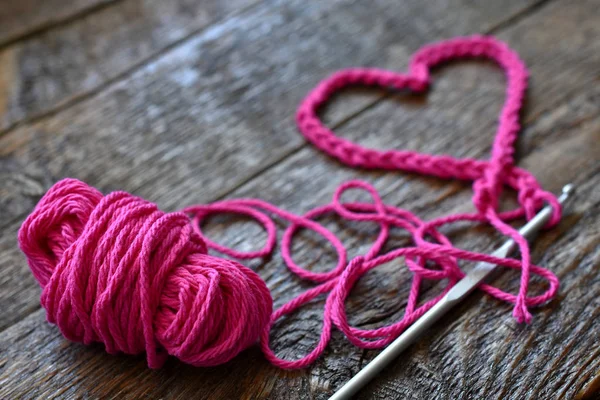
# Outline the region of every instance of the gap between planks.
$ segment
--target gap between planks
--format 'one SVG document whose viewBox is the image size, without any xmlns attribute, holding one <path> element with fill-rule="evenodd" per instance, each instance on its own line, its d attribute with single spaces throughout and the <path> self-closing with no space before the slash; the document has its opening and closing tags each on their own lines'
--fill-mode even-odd
<svg viewBox="0 0 600 400">
<path fill-rule="evenodd" d="M 69 15 L 62 19 L 54 21 L 51 20 L 43 23 L 27 32 L 9 38 L 3 41 L 0 41 L 0 51 L 19 42 L 27 40 L 50 31 L 54 29 L 66 26 L 80 19 L 85 18 L 91 15 L 109 8 L 125 0 L 108 0 L 107 2 L 103 2 L 84 8 Z"/>
<path fill-rule="evenodd" d="M 65 111 L 81 102 L 101 94 L 106 90 L 131 76 L 146 66 L 160 59 L 166 53 L 186 44 L 189 41 L 209 30 L 234 18 L 242 16 L 249 13 L 262 3 L 257 1 L 215 20 L 215 21 L 192 31 L 183 37 L 172 42 L 156 52 L 151 54 L 138 62 L 131 65 L 123 71 L 111 78 L 109 78 L 94 88 L 88 91 L 84 91 L 76 95 L 53 108 L 43 111 L 38 114 L 13 123 L 0 131 L 0 137 L 9 134 L 18 128 L 27 125 L 36 123 Z M 97 7 L 94 11 L 99 11 L 103 10 L 111 5 L 115 5 L 124 0 L 117 0 L 114 2 L 108 3 L 101 7 Z M 0 50 L 7 46 L 0 45 Z M 73 19 L 68 22 L 70 23 L 77 21 Z M 63 26 L 56 24 L 51 27 Z M 24 37 L 20 39 L 26 39 L 29 37 Z M 18 42 L 18 40 L 11 43 L 12 44 Z"/>
</svg>

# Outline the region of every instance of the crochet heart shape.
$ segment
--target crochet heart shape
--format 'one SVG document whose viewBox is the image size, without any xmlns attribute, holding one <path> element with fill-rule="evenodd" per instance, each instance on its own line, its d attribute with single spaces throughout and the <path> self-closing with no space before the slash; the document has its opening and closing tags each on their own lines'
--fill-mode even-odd
<svg viewBox="0 0 600 400">
<path fill-rule="evenodd" d="M 372 68 L 354 68 L 339 71 L 322 81 L 304 100 L 298 110 L 296 118 L 301 133 L 318 148 L 347 165 L 372 169 L 400 170 L 433 176 L 440 178 L 473 181 L 475 185 L 474 204 L 482 214 L 489 207 L 496 208 L 501 186 L 506 185 L 517 190 L 520 203 L 531 218 L 542 201 L 550 202 L 559 211 L 560 206 L 553 200 L 554 196 L 544 193 L 532 173 L 514 166 L 514 143 L 520 130 L 519 115 L 522 108 L 526 90 L 528 73 L 524 64 L 516 53 L 505 44 L 491 37 L 474 36 L 464 38 L 458 38 L 425 46 L 412 56 L 407 74 Z M 471 58 L 486 58 L 495 62 L 505 70 L 507 78 L 506 98 L 501 113 L 490 160 L 478 160 L 470 158 L 456 158 L 446 155 L 436 155 L 403 150 L 380 150 L 365 148 L 354 142 L 338 137 L 320 121 L 317 112 L 330 98 L 334 93 L 348 86 L 364 85 L 397 90 L 407 89 L 415 93 L 426 92 L 430 83 L 430 69 L 447 61 Z M 553 215 L 552 225 L 558 218 L 558 211 Z"/>
</svg>

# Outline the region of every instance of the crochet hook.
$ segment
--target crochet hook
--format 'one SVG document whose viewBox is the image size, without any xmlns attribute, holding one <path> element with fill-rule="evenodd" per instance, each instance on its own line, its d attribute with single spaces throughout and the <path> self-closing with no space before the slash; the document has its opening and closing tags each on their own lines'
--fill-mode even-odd
<svg viewBox="0 0 600 400">
<path fill-rule="evenodd" d="M 411 344 L 416 340 L 434 323 L 469 294 L 495 269 L 496 265 L 488 263 L 481 262 L 461 279 L 440 301 L 416 321 L 393 342 L 335 393 L 329 400 L 343 400 L 352 398 L 360 389 L 370 381 Z M 553 210 L 550 206 L 546 206 L 519 230 L 520 234 L 529 240 L 549 221 Z M 505 259 L 516 246 L 513 240 L 508 240 L 492 254 L 497 257 Z M 574 187 L 571 183 L 563 187 L 558 201 L 564 206 L 574 193 Z"/>
</svg>

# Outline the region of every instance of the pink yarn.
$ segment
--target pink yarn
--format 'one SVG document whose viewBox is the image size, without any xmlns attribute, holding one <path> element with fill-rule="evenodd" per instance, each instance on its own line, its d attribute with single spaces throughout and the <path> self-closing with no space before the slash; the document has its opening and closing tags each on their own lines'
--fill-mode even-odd
<svg viewBox="0 0 600 400">
<path fill-rule="evenodd" d="M 187 216 L 182 213 L 165 214 L 154 204 L 123 192 L 116 192 L 104 197 L 95 189 L 75 179 L 65 179 L 54 185 L 44 196 L 18 232 L 20 247 L 27 256 L 32 272 L 43 288 L 41 303 L 46 310 L 49 322 L 57 324 L 65 338 L 83 343 L 102 342 L 109 353 L 123 352 L 129 354 L 147 353 L 149 367 L 162 366 L 167 353 L 195 366 L 209 366 L 224 363 L 255 342 L 269 320 L 272 309 L 272 298 L 264 282 L 252 271 L 236 262 L 207 255 L 207 248 L 202 239 L 194 233 Z"/>
<path fill-rule="evenodd" d="M 549 225 L 558 223 L 562 208 L 553 194 L 543 191 L 530 173 L 513 165 L 514 142 L 519 129 L 519 114 L 526 89 L 527 73 L 523 62 L 504 44 L 490 37 L 476 36 L 445 41 L 422 48 L 412 57 L 408 75 L 374 69 L 351 69 L 338 72 L 319 84 L 306 98 L 296 114 L 301 133 L 316 146 L 349 166 L 408 171 L 439 177 L 473 181 L 475 213 L 465 213 L 424 221 L 406 210 L 384 204 L 375 189 L 364 181 L 348 181 L 335 191 L 332 202 L 299 216 L 257 199 L 238 199 L 188 207 L 181 213 L 162 213 L 155 205 L 121 191 L 103 197 L 97 190 L 71 178 L 58 182 L 45 195 L 19 231 L 19 243 L 43 289 L 41 301 L 50 322 L 57 324 L 67 339 L 86 343 L 103 342 L 108 352 L 147 353 L 149 367 L 159 367 L 168 353 L 192 365 L 203 366 L 221 364 L 258 340 L 267 359 L 281 368 L 302 368 L 314 362 L 327 347 L 334 324 L 356 346 L 373 349 L 387 345 L 442 297 L 463 275 L 457 260 L 490 262 L 521 271 L 521 285 L 517 296 L 483 283 L 479 288 L 496 298 L 514 304 L 514 316 L 518 322 L 530 322 L 528 307 L 544 303 L 556 295 L 559 283 L 553 272 L 531 264 L 528 244 L 508 222 L 521 217 L 531 218 L 544 202 L 553 205 L 554 212 Z M 483 57 L 496 61 L 506 72 L 508 87 L 490 161 L 462 159 L 397 150 L 377 151 L 335 136 L 318 118 L 317 111 L 337 90 L 350 85 L 371 85 L 422 92 L 428 87 L 430 68 L 449 59 Z M 360 329 L 349 325 L 344 303 L 356 281 L 367 271 L 402 256 L 414 277 L 403 319 L 377 329 Z M 283 261 L 294 274 L 318 284 L 272 312 L 272 300 L 266 285 L 254 272 L 234 261 L 207 255 L 207 247 L 240 260 L 271 255 L 277 240 L 276 226 L 267 212 L 289 222 L 281 243 Z M 269 335 L 274 322 L 323 294 L 327 294 L 320 340 L 310 353 L 296 360 L 281 359 L 270 348 Z M 517 243 L 521 253 L 520 260 L 498 258 L 453 247 L 449 239 L 437 230 L 440 226 L 458 221 L 488 223 Z M 244 214 L 263 224 L 268 236 L 263 250 L 243 253 L 210 241 L 201 231 L 202 222 L 208 215 L 222 213 Z M 377 222 L 381 229 L 369 252 L 348 262 L 346 249 L 334 234 L 312 219 L 331 212 L 348 220 Z M 333 246 L 338 255 L 337 265 L 328 272 L 311 272 L 294 262 L 290 245 L 298 229 L 314 230 Z M 413 238 L 414 246 L 381 253 L 392 227 L 404 228 Z M 438 296 L 418 307 L 420 287 L 424 280 L 448 280 L 447 288 Z M 498 212 L 498 200 L 504 185 L 517 190 L 520 208 L 507 212 Z M 548 290 L 539 296 L 526 296 L 531 272 L 548 280 Z M 344 203 L 340 199 L 347 189 L 360 189 L 368 192 L 373 201 Z M 429 268 L 425 261 L 434 262 L 436 269 Z"/>
</svg>

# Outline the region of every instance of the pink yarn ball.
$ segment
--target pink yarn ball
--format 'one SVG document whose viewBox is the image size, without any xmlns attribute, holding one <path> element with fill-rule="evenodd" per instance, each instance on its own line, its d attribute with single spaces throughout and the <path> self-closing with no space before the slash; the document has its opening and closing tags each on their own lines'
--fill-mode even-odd
<svg viewBox="0 0 600 400">
<path fill-rule="evenodd" d="M 46 309 L 48 320 L 58 326 L 66 338 L 82 343 L 102 342 L 109 353 L 139 354 L 146 351 L 149 367 L 159 368 L 170 354 L 187 363 L 197 366 L 209 366 L 224 363 L 255 342 L 268 326 L 273 306 L 270 292 L 260 277 L 251 270 L 236 262 L 208 255 L 206 244 L 193 230 L 186 215 L 182 213 L 164 213 L 154 204 L 124 192 L 116 192 L 104 196 L 97 190 L 77 180 L 67 178 L 57 183 L 45 194 L 19 231 L 19 242 L 34 275 L 42 287 L 41 305 Z"/>
</svg>

